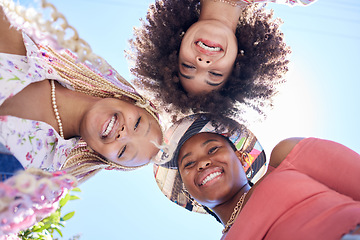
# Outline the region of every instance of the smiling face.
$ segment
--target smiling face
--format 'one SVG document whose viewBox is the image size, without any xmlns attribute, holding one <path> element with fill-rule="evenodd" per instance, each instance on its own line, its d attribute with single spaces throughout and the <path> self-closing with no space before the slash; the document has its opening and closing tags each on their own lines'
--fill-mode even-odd
<svg viewBox="0 0 360 240">
<path fill-rule="evenodd" d="M 218 134 L 208 133 L 201 133 L 192 137 L 184 143 L 179 152 L 178 161 L 179 171 L 184 184 L 190 195 L 200 203 L 208 207 L 213 208 L 229 200 L 247 183 L 247 179 L 241 163 L 228 141 Z"/>
<path fill-rule="evenodd" d="M 231 73 L 238 50 L 236 37 L 231 29 L 221 22 L 214 20 L 203 20 L 197 22 L 190 27 L 185 34 L 181 44 L 179 55 L 179 76 L 181 84 L 186 91 L 193 94 L 202 94 L 211 92 L 211 91 L 220 89 L 225 83 Z"/>
<path fill-rule="evenodd" d="M 80 125 L 80 134 L 90 147 L 97 152 L 110 161 L 117 163 L 123 166 L 127 166 L 131 167 L 144 165 L 149 162 L 152 157 L 158 152 L 158 148 L 153 143 L 161 144 L 162 134 L 161 129 L 157 121 L 145 110 L 125 101 L 112 98 L 104 98 L 95 103 L 89 111 L 84 116 Z"/>
</svg>

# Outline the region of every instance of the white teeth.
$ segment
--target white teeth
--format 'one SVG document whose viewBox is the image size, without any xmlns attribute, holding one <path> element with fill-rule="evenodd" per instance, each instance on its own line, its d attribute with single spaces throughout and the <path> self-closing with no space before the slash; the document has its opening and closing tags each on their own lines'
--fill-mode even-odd
<svg viewBox="0 0 360 240">
<path fill-rule="evenodd" d="M 111 120 L 108 125 L 106 129 L 102 135 L 102 137 L 107 137 L 108 135 L 111 131 L 114 125 L 116 118 L 114 115 L 111 119 Z"/>
<path fill-rule="evenodd" d="M 222 172 L 216 172 L 214 173 L 213 173 L 209 175 L 202 181 L 201 185 L 204 185 L 205 184 L 216 177 L 222 174 L 220 173 Z"/>
<path fill-rule="evenodd" d="M 217 51 L 221 51 L 221 48 L 219 47 L 212 47 L 208 46 L 202 42 L 200 41 L 198 41 L 197 44 L 198 46 L 208 51 L 212 51 L 216 52 Z"/>
</svg>

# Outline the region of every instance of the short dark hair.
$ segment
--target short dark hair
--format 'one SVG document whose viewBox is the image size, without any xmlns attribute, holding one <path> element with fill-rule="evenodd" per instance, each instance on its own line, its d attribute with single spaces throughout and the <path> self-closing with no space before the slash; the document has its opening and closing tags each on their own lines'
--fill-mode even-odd
<svg viewBox="0 0 360 240">
<path fill-rule="evenodd" d="M 130 40 L 131 50 L 127 52 L 127 56 L 135 61 L 135 65 L 130 69 L 136 78 L 134 82 L 136 86 L 145 91 L 144 93 L 154 99 L 155 103 L 166 109 L 184 113 L 195 112 L 207 112 L 230 115 L 238 112 L 240 108 L 235 106 L 236 103 L 244 104 L 262 113 L 263 106 L 271 105 L 271 98 L 276 92 L 276 85 L 285 81 L 282 76 L 287 70 L 288 61 L 286 58 L 290 51 L 283 40 L 283 35 L 278 26 L 282 23 L 280 19 L 273 19 L 273 13 L 265 11 L 264 7 L 254 4 L 245 8 L 239 20 L 236 33 L 238 44 L 238 52 L 232 72 L 226 83 L 221 89 L 202 96 L 193 96 L 184 90 L 179 81 L 178 56 L 182 37 L 189 27 L 198 20 L 200 11 L 200 0 L 157 0 L 150 6 L 145 20 L 142 20 L 142 26 L 134 29 L 134 38 Z"/>
</svg>

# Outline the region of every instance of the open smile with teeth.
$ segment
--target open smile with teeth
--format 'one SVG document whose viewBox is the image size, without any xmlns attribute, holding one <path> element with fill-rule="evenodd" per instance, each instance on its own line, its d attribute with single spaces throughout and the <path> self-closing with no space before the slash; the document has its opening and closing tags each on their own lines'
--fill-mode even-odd
<svg viewBox="0 0 360 240">
<path fill-rule="evenodd" d="M 109 123 L 108 124 L 107 128 L 105 130 L 102 135 L 103 138 L 106 138 L 109 134 L 113 128 L 114 126 L 114 124 L 116 120 L 116 116 L 114 115 L 111 119 Z"/>
<path fill-rule="evenodd" d="M 206 184 L 208 182 L 212 180 L 218 176 L 222 174 L 223 173 L 219 171 L 217 172 L 212 173 L 205 178 L 201 183 L 200 186 L 202 186 Z"/>
<path fill-rule="evenodd" d="M 197 41 L 196 44 L 197 45 L 201 48 L 207 51 L 215 52 L 219 52 L 223 50 L 219 47 L 215 47 L 206 45 L 206 44 L 201 41 Z"/>
</svg>

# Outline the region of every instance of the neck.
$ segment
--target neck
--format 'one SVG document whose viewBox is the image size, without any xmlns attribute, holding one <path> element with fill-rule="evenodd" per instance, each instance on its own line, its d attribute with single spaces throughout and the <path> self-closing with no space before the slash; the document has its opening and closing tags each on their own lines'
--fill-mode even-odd
<svg viewBox="0 0 360 240">
<path fill-rule="evenodd" d="M 230 217 L 233 212 L 235 207 L 243 194 L 248 192 L 251 188 L 247 182 L 232 198 L 225 202 L 211 209 L 217 214 L 217 215 L 220 219 L 223 225 L 225 225 L 230 218 Z M 244 207 L 246 200 L 243 204 L 243 208 Z"/>
<path fill-rule="evenodd" d="M 227 1 L 223 1 L 217 0 L 218 1 L 210 0 L 202 0 L 201 3 L 201 9 L 200 14 L 199 21 L 206 20 L 216 20 L 221 22 L 233 30 L 234 34 L 235 33 L 238 21 L 242 11 L 246 4 L 241 2 L 236 6 L 231 5 L 229 2 L 234 2 L 231 0 Z"/>
<path fill-rule="evenodd" d="M 65 140 L 72 137 L 80 137 L 80 123 L 83 117 L 90 107 L 96 102 L 102 98 L 95 97 L 82 93 L 68 89 L 55 82 L 56 98 L 58 108 L 62 123 Z"/>
</svg>

